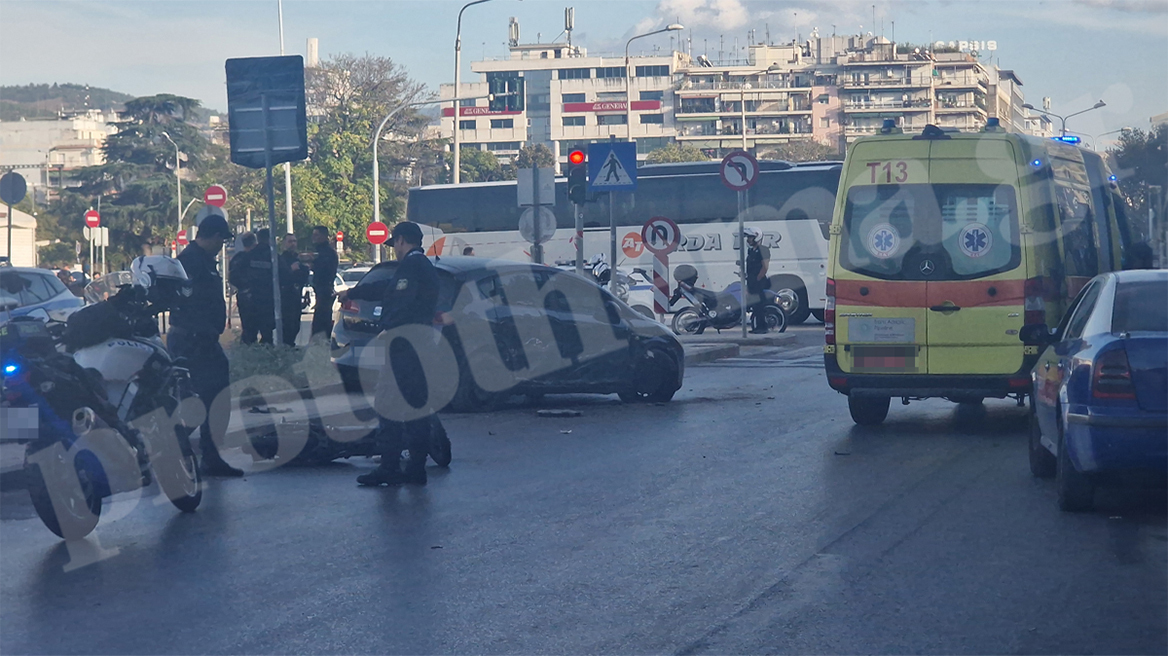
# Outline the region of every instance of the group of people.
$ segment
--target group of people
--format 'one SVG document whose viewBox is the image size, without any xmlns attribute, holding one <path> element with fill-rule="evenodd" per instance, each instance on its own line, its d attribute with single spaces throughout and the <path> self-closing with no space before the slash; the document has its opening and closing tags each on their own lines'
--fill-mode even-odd
<svg viewBox="0 0 1168 656">
<path fill-rule="evenodd" d="M 214 215 L 201 222 L 195 240 L 177 256 L 189 279 L 191 293 L 172 310 L 168 347 L 174 355 L 186 359 L 195 393 L 207 404 L 209 417 L 211 404 L 230 384 L 228 361 L 219 341 L 226 325 L 227 313 L 216 257 L 225 243 L 234 238 L 226 221 Z M 438 279 L 433 265 L 422 249 L 422 231 L 417 224 L 406 222 L 395 225 L 389 243 L 400 263 L 391 279 L 344 293 L 340 297 L 382 301 L 381 328 L 386 331 L 413 324 L 431 326 L 437 305 Z M 408 421 L 395 420 L 393 412 L 382 412 L 379 428 L 382 456 L 380 467 L 357 479 L 362 486 L 425 484 L 429 436 L 434 417 L 429 415 Z M 241 291 L 247 290 L 249 307 L 245 326 L 253 329 L 252 337 L 271 340 L 274 319 L 267 322 L 259 313 L 274 296 L 267 236 L 262 230 L 243 242 L 245 251 L 233 258 L 231 280 Z M 312 231 L 316 253 L 311 266 L 317 301 L 312 333 L 331 330 L 332 287 L 338 261 L 326 228 L 319 226 Z M 380 381 L 392 381 L 413 408 L 425 407 L 427 388 L 419 357 L 402 340 L 392 341 Z M 305 265 L 299 261 L 295 236 L 287 235 L 278 262 L 281 298 L 295 294 L 294 314 L 299 328 L 299 291 L 306 282 Z M 200 427 L 201 469 L 204 476 L 237 477 L 244 473 L 223 460 L 211 432 L 209 419 Z M 375 395 L 377 409 L 382 409 L 388 390 L 380 385 Z M 400 454 L 408 447 L 410 456 L 403 462 Z M 268 297 L 262 296 L 265 281 Z"/>
<path fill-rule="evenodd" d="M 294 346 L 301 327 L 302 295 L 310 280 L 316 301 L 310 335 L 328 334 L 332 328 L 333 283 L 337 273 L 338 257 L 331 243 L 329 229 L 318 225 L 312 232 L 314 251 L 310 264 L 302 260 L 295 234 L 284 235 L 275 263 L 276 273 L 274 278 L 270 231 L 265 228 L 253 233 L 248 232 L 240 236 L 240 249 L 231 259 L 228 267 L 229 281 L 236 289 L 236 300 L 241 326 L 241 342 L 245 344 L 269 344 L 274 343 L 276 286 L 279 290 L 283 344 Z"/>
</svg>

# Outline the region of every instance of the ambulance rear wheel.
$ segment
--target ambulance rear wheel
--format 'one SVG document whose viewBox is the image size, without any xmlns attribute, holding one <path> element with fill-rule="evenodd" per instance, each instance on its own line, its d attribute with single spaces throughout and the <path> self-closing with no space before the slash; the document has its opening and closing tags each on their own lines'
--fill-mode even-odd
<svg viewBox="0 0 1168 656">
<path fill-rule="evenodd" d="M 849 411 L 852 418 L 855 423 L 862 426 L 873 426 L 881 424 L 887 416 L 891 399 L 887 397 L 859 397 L 849 394 L 848 401 Z"/>
</svg>

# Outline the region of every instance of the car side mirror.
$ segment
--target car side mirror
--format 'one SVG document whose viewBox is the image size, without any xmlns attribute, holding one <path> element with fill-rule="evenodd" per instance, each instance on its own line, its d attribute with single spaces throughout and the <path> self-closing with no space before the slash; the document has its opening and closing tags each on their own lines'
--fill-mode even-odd
<svg viewBox="0 0 1168 656">
<path fill-rule="evenodd" d="M 1058 341 L 1057 335 L 1053 334 L 1045 323 L 1039 324 L 1031 324 L 1023 326 L 1019 332 L 1019 338 L 1023 343 L 1047 346 Z"/>
</svg>

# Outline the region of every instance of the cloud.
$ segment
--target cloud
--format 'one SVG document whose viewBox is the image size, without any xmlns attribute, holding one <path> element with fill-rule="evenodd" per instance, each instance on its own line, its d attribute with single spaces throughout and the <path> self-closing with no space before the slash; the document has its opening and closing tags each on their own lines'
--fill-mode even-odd
<svg viewBox="0 0 1168 656">
<path fill-rule="evenodd" d="M 1076 0 L 1076 3 L 1090 7 L 1133 13 L 1143 13 L 1164 14 L 1168 13 L 1168 4 L 1162 0 Z"/>
</svg>

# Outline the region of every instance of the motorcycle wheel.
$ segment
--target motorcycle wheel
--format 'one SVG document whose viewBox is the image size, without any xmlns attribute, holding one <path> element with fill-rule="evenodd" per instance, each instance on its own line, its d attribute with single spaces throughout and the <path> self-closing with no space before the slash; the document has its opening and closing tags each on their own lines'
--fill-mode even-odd
<svg viewBox="0 0 1168 656">
<path fill-rule="evenodd" d="M 672 330 L 677 335 L 684 335 L 696 333 L 702 323 L 702 319 L 698 312 L 692 308 L 685 308 L 675 314 L 672 321 Z"/>
<path fill-rule="evenodd" d="M 776 332 L 780 333 L 785 332 L 787 325 L 787 319 L 785 313 L 777 307 L 769 305 L 765 307 L 763 312 L 768 332 Z"/>
<path fill-rule="evenodd" d="M 26 461 L 25 468 L 28 489 L 33 506 L 39 518 L 52 533 L 65 540 L 75 540 L 83 538 L 92 532 L 100 519 L 102 500 L 99 481 L 104 480 L 104 473 L 95 456 L 88 452 L 76 454 L 73 464 L 76 470 L 81 493 L 80 497 L 70 496 L 65 502 L 60 515 L 54 507 L 48 486 L 38 465 Z"/>
<path fill-rule="evenodd" d="M 181 454 L 179 458 L 165 458 L 151 464 L 153 471 L 162 491 L 177 509 L 183 512 L 193 513 L 201 503 L 203 486 L 197 460 L 189 438 L 191 429 L 179 426 L 175 428 Z"/>
<path fill-rule="evenodd" d="M 429 454 L 432 460 L 440 467 L 448 467 L 452 459 L 451 443 L 443 425 L 437 415 L 432 415 L 429 448 Z"/>
</svg>

